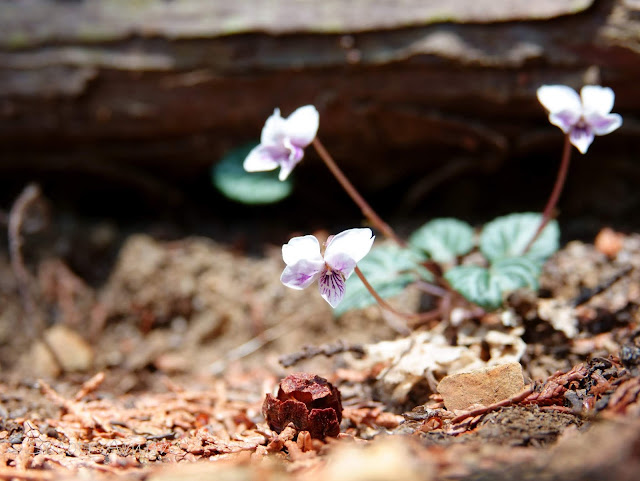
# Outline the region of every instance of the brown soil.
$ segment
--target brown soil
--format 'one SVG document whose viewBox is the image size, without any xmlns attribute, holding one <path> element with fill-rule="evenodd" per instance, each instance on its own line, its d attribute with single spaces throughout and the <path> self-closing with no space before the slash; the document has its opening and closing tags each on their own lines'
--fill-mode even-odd
<svg viewBox="0 0 640 481">
<path fill-rule="evenodd" d="M 27 279 L 17 279 L 7 256 L 0 257 L 0 479 L 148 479 L 158 481 L 197 479 L 394 479 L 405 480 L 474 479 L 634 479 L 640 467 L 640 235 L 623 236 L 615 253 L 588 243 L 571 242 L 547 263 L 539 296 L 522 291 L 511 296 L 504 311 L 475 315 L 464 303 L 457 306 L 469 315 L 459 323 L 446 316 L 429 325 L 413 328 L 408 336 L 399 335 L 376 306 L 337 318 L 314 290 L 290 291 L 278 282 L 282 266 L 278 245 L 263 245 L 263 256 L 255 257 L 208 239 L 191 237 L 166 243 L 138 233 L 124 242 L 105 284 L 91 288 L 44 244 L 29 249 Z M 266 393 L 273 393 L 280 379 L 295 370 L 321 375 L 340 389 L 345 408 L 339 437 L 313 441 L 294 431 L 272 432 L 265 423 L 261 408 Z M 448 412 L 435 388 L 439 379 L 460 368 L 514 358 L 522 364 L 528 390 L 496 406 L 471 406 L 467 412 Z M 420 377 L 410 373 L 425 357 L 380 341 L 401 340 L 433 350 L 458 347 L 456 362 L 429 367 Z M 278 357 L 301 351 L 307 345 L 320 346 L 332 356 L 301 355 L 294 367 L 283 368 Z M 391 301 L 406 310 L 415 310 L 429 302 L 415 289 Z M 87 242 L 104 242 L 103 226 L 88 229 Z M 380 353 L 395 349 L 395 358 L 384 360 Z"/>
</svg>

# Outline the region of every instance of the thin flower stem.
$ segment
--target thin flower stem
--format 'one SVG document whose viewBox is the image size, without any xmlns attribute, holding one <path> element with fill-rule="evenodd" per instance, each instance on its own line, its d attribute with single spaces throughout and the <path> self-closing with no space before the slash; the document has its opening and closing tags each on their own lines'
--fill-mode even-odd
<svg viewBox="0 0 640 481">
<path fill-rule="evenodd" d="M 364 216 L 387 237 L 393 239 L 400 247 L 406 247 L 406 242 L 400 238 L 390 226 L 381 219 L 355 188 L 337 165 L 331 156 L 317 137 L 313 141 L 313 145 L 316 150 L 323 161 L 344 189 L 352 199 L 360 208 Z"/>
<path fill-rule="evenodd" d="M 404 313 L 399 311 L 394 308 L 383 299 L 381 297 L 373 287 L 367 280 L 361 271 L 356 265 L 355 272 L 369 292 L 370 292 L 380 306 L 393 314 L 408 320 L 424 321 L 433 319 L 441 315 L 440 309 L 424 313 Z"/>
<path fill-rule="evenodd" d="M 569 166 L 571 154 L 571 146 L 569 134 L 566 134 L 564 144 L 561 162 L 555 184 L 552 192 L 545 207 L 542 215 L 542 219 L 535 234 L 531 239 L 524 250 L 524 253 L 528 252 L 531 247 L 552 218 L 552 214 L 561 194 L 566 178 Z"/>
<path fill-rule="evenodd" d="M 434 284 L 432 284 L 422 280 L 419 280 L 414 283 L 418 288 L 424 292 L 433 296 L 440 297 L 444 297 L 450 294 L 452 292 L 449 290 Z"/>
</svg>

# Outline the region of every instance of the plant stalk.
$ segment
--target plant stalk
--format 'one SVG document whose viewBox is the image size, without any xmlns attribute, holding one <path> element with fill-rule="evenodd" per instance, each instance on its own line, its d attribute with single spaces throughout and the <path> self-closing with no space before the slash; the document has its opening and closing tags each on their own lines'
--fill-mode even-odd
<svg viewBox="0 0 640 481">
<path fill-rule="evenodd" d="M 357 265 L 355 268 L 355 272 L 367 289 L 375 299 L 380 306 L 382 308 L 393 314 L 408 320 L 426 321 L 437 317 L 441 314 L 440 309 L 424 313 L 404 313 L 399 311 L 394 308 L 383 299 L 371 285 L 365 277 Z"/>
<path fill-rule="evenodd" d="M 335 162 L 318 138 L 313 139 L 313 145 L 320 157 L 343 188 L 352 199 L 360 208 L 364 216 L 371 222 L 373 226 L 380 230 L 385 236 L 392 239 L 397 244 L 402 247 L 406 247 L 406 242 L 399 237 L 391 227 L 380 218 L 377 214 L 359 193 L 347 178 Z"/>
<path fill-rule="evenodd" d="M 524 253 L 528 252 L 531 247 L 552 218 L 552 214 L 556 206 L 564 186 L 569 166 L 571 154 L 571 146 L 569 134 L 565 134 L 565 138 L 561 162 L 555 184 L 551 194 L 543 211 L 541 222 L 536 231 L 524 250 Z"/>
</svg>

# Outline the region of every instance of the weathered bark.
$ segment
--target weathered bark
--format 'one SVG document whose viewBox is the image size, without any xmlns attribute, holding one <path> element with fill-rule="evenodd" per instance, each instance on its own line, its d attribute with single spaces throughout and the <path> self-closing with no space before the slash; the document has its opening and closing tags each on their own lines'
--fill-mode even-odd
<svg viewBox="0 0 640 481">
<path fill-rule="evenodd" d="M 258 137 L 263 121 L 276 106 L 286 114 L 301 104 L 314 103 L 321 112 L 320 137 L 347 170 L 360 175 L 357 183 L 370 191 L 396 185 L 414 186 L 405 200 L 416 201 L 438 182 L 464 172 L 497 170 L 508 157 L 545 156 L 549 169 L 556 166 L 562 135 L 550 125 L 535 98 L 535 88 L 544 83 L 563 83 L 578 87 L 593 80 L 613 87 L 617 95 L 615 109 L 626 121 L 619 133 L 597 140 L 589 156 L 627 154 L 638 132 L 640 56 L 640 3 L 636 0 L 457 0 L 453 1 L 377 0 L 306 2 L 293 0 L 230 2 L 199 0 L 130 2 L 126 0 L 3 0 L 0 7 L 0 171 L 38 172 L 74 168 L 117 177 L 119 169 L 135 169 L 150 186 L 156 179 L 188 181 L 203 174 L 228 149 Z"/>
</svg>

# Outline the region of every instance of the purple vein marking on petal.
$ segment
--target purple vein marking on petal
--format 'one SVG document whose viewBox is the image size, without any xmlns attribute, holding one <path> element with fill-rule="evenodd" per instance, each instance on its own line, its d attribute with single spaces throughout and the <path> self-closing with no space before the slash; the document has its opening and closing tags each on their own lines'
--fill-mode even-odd
<svg viewBox="0 0 640 481">
<path fill-rule="evenodd" d="M 298 284 L 303 284 L 307 282 L 313 275 L 306 274 L 301 272 L 300 272 L 296 274 L 295 279 L 296 280 Z"/>
<path fill-rule="evenodd" d="M 332 307 L 337 306 L 344 296 L 345 290 L 345 279 L 340 273 L 334 272 L 327 272 L 319 278 L 319 289 L 322 296 Z"/>
</svg>

